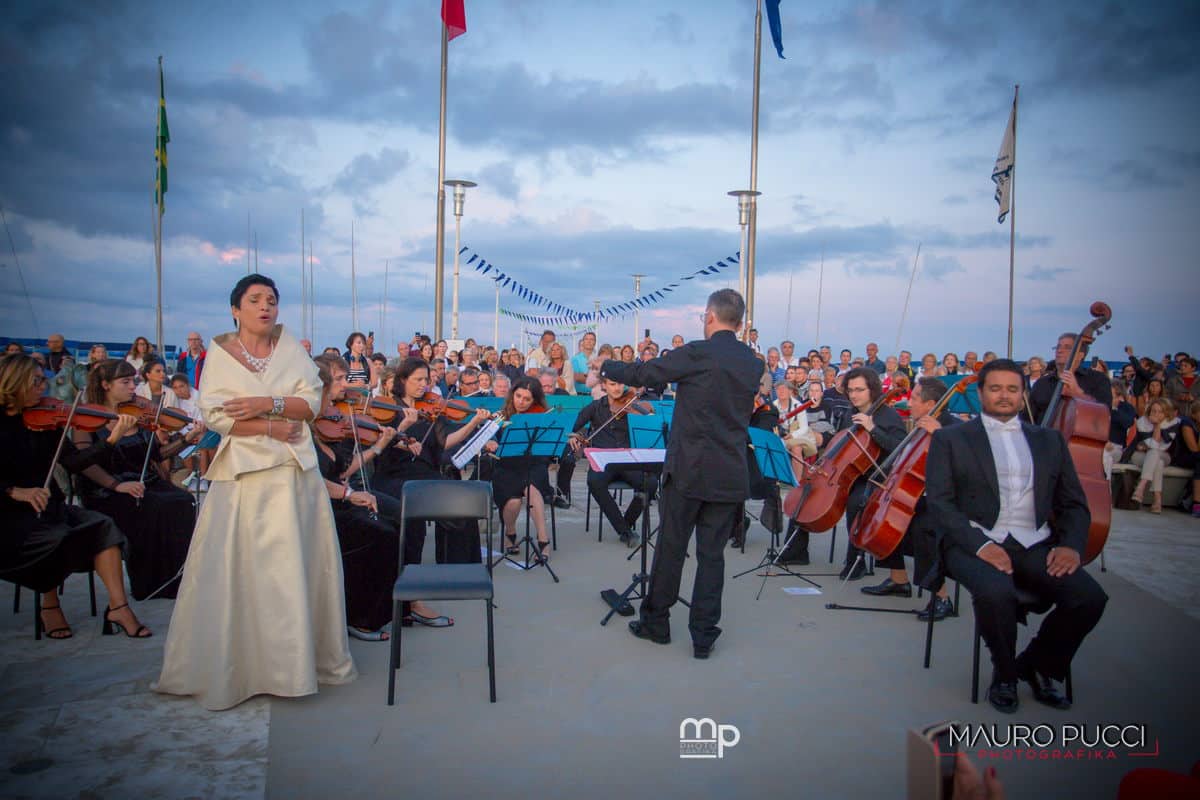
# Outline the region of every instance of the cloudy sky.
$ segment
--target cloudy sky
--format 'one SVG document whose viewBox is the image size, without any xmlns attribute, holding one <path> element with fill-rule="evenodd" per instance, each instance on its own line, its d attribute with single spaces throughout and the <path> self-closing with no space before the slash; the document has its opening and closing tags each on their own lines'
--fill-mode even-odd
<svg viewBox="0 0 1200 800">
<path fill-rule="evenodd" d="M 1127 342 L 1148 353 L 1200 348 L 1195 315 L 1200 108 L 1200 6 L 1192 2 L 1076 3 L 782 2 L 785 60 L 776 58 L 764 25 L 756 323 L 765 340 L 816 344 L 818 279 L 824 261 L 819 341 L 856 350 L 872 338 L 894 353 L 910 271 L 920 244 L 919 266 L 901 341 L 913 351 L 1005 350 L 1009 226 L 997 224 L 990 176 L 1017 83 L 1021 84 L 1016 181 L 1016 354 L 1046 353 L 1058 331 L 1081 328 L 1093 298 L 1113 305 L 1113 332 L 1096 349 L 1114 355 Z M 0 334 L 126 340 L 155 328 L 151 191 L 158 54 L 164 56 L 171 141 L 164 252 L 166 339 L 179 344 L 191 327 L 209 336 L 228 328 L 228 289 L 246 270 L 248 214 L 261 270 L 282 284 L 284 322 L 299 323 L 301 208 L 316 255 L 316 345 L 339 343 L 351 328 L 350 233 L 355 228 L 359 328 L 378 330 L 386 261 L 390 264 L 384 346 L 432 326 L 440 24 L 437 0 L 357 3 L 216 1 L 204 4 L 20 3 L 0 21 L 0 198 L 34 310 L 31 314 L 6 236 L 0 258 Z M 467 198 L 463 243 L 548 298 L 583 310 L 632 298 L 634 273 L 646 273 L 644 293 L 738 250 L 737 204 L 725 193 L 749 183 L 754 0 L 467 0 L 468 32 L 451 43 L 447 175 L 479 182 Z M 690 285 L 640 320 L 658 338 L 696 335 L 705 292 L 731 283 L 725 278 Z M 462 332 L 491 340 L 493 283 L 467 269 L 462 277 Z M 629 342 L 635 327 L 631 319 L 603 325 L 601 340 Z M 515 341 L 521 325 L 503 320 L 501 342 Z M 508 294 L 505 308 L 535 311 Z M 454 219 L 448 214 L 448 275 Z"/>
</svg>

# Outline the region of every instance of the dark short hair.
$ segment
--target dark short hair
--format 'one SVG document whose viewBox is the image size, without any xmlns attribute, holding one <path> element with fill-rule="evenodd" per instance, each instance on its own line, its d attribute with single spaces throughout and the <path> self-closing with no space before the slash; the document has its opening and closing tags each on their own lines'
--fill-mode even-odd
<svg viewBox="0 0 1200 800">
<path fill-rule="evenodd" d="M 1021 368 L 1015 361 L 1006 358 L 1002 359 L 998 358 L 985 364 L 978 373 L 977 378 L 979 387 L 984 386 L 989 375 L 994 372 L 1009 372 L 1017 375 L 1024 379 L 1024 374 Z"/>
<path fill-rule="evenodd" d="M 706 309 L 712 311 L 714 315 L 723 325 L 738 325 L 742 320 L 746 311 L 745 301 L 739 293 L 731 289 L 721 289 L 710 294 L 707 300 Z"/>
<path fill-rule="evenodd" d="M 362 338 L 365 344 L 366 340 L 366 336 L 358 330 L 354 332 L 350 333 L 345 342 L 345 346 L 349 351 L 354 341 L 358 338 Z"/>
<path fill-rule="evenodd" d="M 172 385 L 178 382 L 182 382 L 186 384 L 190 385 L 190 381 L 188 377 L 185 373 L 175 373 L 170 378 L 167 385 Z"/>
<path fill-rule="evenodd" d="M 370 356 L 370 360 L 374 361 L 378 363 L 382 363 L 386 364 L 388 358 L 383 354 L 379 352 L 375 352 Z"/>
<path fill-rule="evenodd" d="M 140 376 L 144 379 L 147 377 L 152 368 L 156 365 L 162 365 L 165 373 L 166 365 L 164 361 L 156 357 L 150 357 L 145 359 L 140 370 Z"/>
<path fill-rule="evenodd" d="M 917 389 L 923 401 L 937 403 L 947 393 L 948 388 L 944 382 L 935 377 L 927 376 L 923 376 L 917 379 Z"/>
<path fill-rule="evenodd" d="M 1197 360 L 1190 356 L 1185 356 L 1180 360 L 1182 364 L 1183 363 L 1187 363 L 1191 365 L 1194 369 L 1198 367 Z"/>
<path fill-rule="evenodd" d="M 256 273 L 252 273 L 239 280 L 235 285 L 230 296 L 230 305 L 234 308 L 239 308 L 241 302 L 249 288 L 255 285 L 261 285 L 266 286 L 274 292 L 277 302 L 280 300 L 280 293 L 274 281 L 269 277 Z"/>
<path fill-rule="evenodd" d="M 882 394 L 882 384 L 879 375 L 873 368 L 865 367 L 857 367 L 848 371 L 844 376 L 843 386 L 848 387 L 850 380 L 857 378 L 861 378 L 865 380 L 868 388 L 871 401 L 874 402 L 878 400 Z"/>
</svg>

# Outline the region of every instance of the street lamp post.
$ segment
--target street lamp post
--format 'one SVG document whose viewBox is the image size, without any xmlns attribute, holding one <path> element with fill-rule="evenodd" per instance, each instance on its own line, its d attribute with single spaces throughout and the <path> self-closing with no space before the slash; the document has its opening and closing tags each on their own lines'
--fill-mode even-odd
<svg viewBox="0 0 1200 800">
<path fill-rule="evenodd" d="M 748 340 L 748 331 L 752 324 L 750 317 L 751 311 L 750 291 L 748 283 L 750 277 L 747 271 L 747 233 L 755 198 L 762 193 L 754 190 L 733 190 L 726 193 L 730 196 L 736 197 L 738 201 L 738 216 L 741 233 L 741 241 L 739 255 L 739 292 L 746 304 L 747 314 L 742 333 L 743 340 Z"/>
<path fill-rule="evenodd" d="M 452 304 L 451 339 L 458 339 L 459 305 L 459 276 L 461 240 L 461 222 L 465 200 L 466 188 L 478 186 L 475 182 L 457 179 L 450 179 L 443 182 L 447 186 L 452 187 L 453 193 L 455 224 L 455 241 L 454 264 L 452 287 Z"/>
<path fill-rule="evenodd" d="M 638 308 L 635 304 L 634 309 L 635 335 L 633 340 L 635 352 L 635 360 L 640 352 L 639 344 L 642 339 L 639 339 L 640 331 L 640 317 Z M 640 290 L 641 280 L 646 274 L 632 274 L 635 281 L 635 301 L 640 299 Z"/>
</svg>

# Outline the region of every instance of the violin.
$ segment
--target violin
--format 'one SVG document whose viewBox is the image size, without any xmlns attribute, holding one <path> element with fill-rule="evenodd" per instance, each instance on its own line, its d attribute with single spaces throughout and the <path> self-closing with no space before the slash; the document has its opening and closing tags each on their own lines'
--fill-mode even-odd
<svg viewBox="0 0 1200 800">
<path fill-rule="evenodd" d="M 617 398 L 609 400 L 609 406 L 612 413 L 611 417 L 587 435 L 580 433 L 572 433 L 571 437 L 579 439 L 583 447 L 589 445 L 593 437 L 610 424 L 628 414 L 645 415 L 654 415 L 654 409 L 648 402 L 636 400 L 643 393 L 644 389 L 634 389 L 630 388 Z"/>
<path fill-rule="evenodd" d="M 413 405 L 421 414 L 422 418 L 431 422 L 441 416 L 453 422 L 463 422 L 474 413 L 474 409 L 465 401 L 458 399 L 447 399 L 433 392 L 426 392 L 423 396 L 415 401 Z"/>
<path fill-rule="evenodd" d="M 160 429 L 169 432 L 176 432 L 181 430 L 194 422 L 184 411 L 163 406 L 160 411 L 159 406 L 144 398 L 136 396 L 129 401 L 118 405 L 117 413 L 137 417 L 139 427 L 150 430 Z"/>
<path fill-rule="evenodd" d="M 364 392 L 348 392 L 347 396 L 341 400 L 335 401 L 334 406 L 343 414 L 351 414 L 368 415 L 379 423 L 388 424 L 394 421 L 404 410 L 404 406 L 375 398 Z M 347 387 L 351 389 L 356 387 Z"/>
<path fill-rule="evenodd" d="M 812 532 L 822 532 L 831 529 L 844 514 L 850 490 L 856 480 L 877 464 L 881 448 L 861 425 L 856 424 L 837 433 L 819 458 L 807 471 L 796 487 L 792 488 L 784 502 L 784 512 L 805 530 Z M 909 391 L 909 382 L 897 380 L 891 391 L 880 396 L 865 413 L 872 415 L 882 406 Z"/>
<path fill-rule="evenodd" d="M 1112 500 L 1110 483 L 1105 477 L 1102 456 L 1107 442 L 1111 418 L 1110 409 L 1088 397 L 1068 397 L 1063 394 L 1063 384 L 1060 379 L 1056 384 L 1050 401 L 1039 425 L 1059 431 L 1063 435 L 1087 500 L 1091 516 L 1086 547 L 1081 559 L 1085 565 L 1098 556 L 1106 543 L 1111 523 Z M 1112 311 L 1108 304 L 1098 301 L 1090 305 L 1089 312 L 1093 318 L 1079 333 L 1066 363 L 1071 369 L 1085 357 L 1092 342 L 1110 326 Z"/>
<path fill-rule="evenodd" d="M 916 506 L 924 494 L 926 485 L 926 461 L 932 439 L 931 434 L 919 427 L 914 427 L 896 449 L 878 468 L 888 475 L 881 488 L 872 493 L 850 532 L 852 545 L 871 553 L 878 560 L 890 555 L 901 542 L 916 512 Z M 961 379 L 945 393 L 929 412 L 929 416 L 936 418 L 947 408 L 953 397 L 966 391 L 967 387 L 979 380 L 976 374 Z M 983 367 L 979 361 L 974 368 L 976 373 Z"/>
<path fill-rule="evenodd" d="M 72 411 L 72 403 L 52 397 L 40 397 L 37 404 L 22 411 L 23 421 L 27 428 L 33 431 L 49 431 L 64 427 L 70 421 L 70 426 L 85 432 L 94 432 L 105 426 L 108 422 L 118 419 L 119 415 L 103 406 L 91 404 L 77 404 Z"/>
<path fill-rule="evenodd" d="M 336 409 L 327 409 L 326 413 L 314 420 L 313 427 L 319 439 L 329 444 L 335 443 L 349 439 L 356 439 L 361 446 L 370 447 L 377 443 L 383 434 L 383 427 L 374 420 L 354 414 L 345 415 L 337 413 Z M 393 439 L 392 446 L 405 446 L 416 440 L 401 433 Z"/>
</svg>

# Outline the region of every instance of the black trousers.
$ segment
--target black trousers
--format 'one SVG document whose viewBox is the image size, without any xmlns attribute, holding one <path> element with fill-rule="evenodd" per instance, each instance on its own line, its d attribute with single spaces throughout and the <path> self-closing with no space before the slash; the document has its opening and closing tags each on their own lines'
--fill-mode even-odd
<svg viewBox="0 0 1200 800">
<path fill-rule="evenodd" d="M 742 503 L 709 502 L 680 495 L 669 479 L 663 486 L 660 498 L 661 529 L 651 571 L 648 594 L 641 604 L 640 615 L 644 627 L 656 635 L 669 635 L 670 610 L 679 596 L 683 563 L 693 529 L 696 534 L 697 565 L 689 619 L 689 629 L 694 645 L 710 646 L 722 632 L 719 626 L 724 578 L 724 550 L 741 513 Z"/>
<path fill-rule="evenodd" d="M 568 446 L 559 457 L 556 483 L 556 487 L 559 493 L 564 497 L 569 498 L 571 493 L 571 482 L 576 466 L 577 460 L 575 455 L 569 446 Z"/>
<path fill-rule="evenodd" d="M 858 517 L 864 509 L 868 499 L 875 486 L 864 477 L 858 479 L 852 486 L 848 496 L 845 514 L 845 522 L 848 534 Z M 848 535 L 845 562 L 846 567 L 852 564 L 863 551 L 851 544 Z"/>
<path fill-rule="evenodd" d="M 635 496 L 630 505 L 643 502 L 636 494 L 641 492 L 643 479 L 646 479 L 651 501 L 657 492 L 658 477 L 655 473 L 623 466 L 609 465 L 603 472 L 589 471 L 587 475 L 587 483 L 589 492 L 618 535 L 632 532 L 634 527 L 625 521 L 621 510 L 607 489 L 613 481 L 624 481 L 635 488 Z"/>
<path fill-rule="evenodd" d="M 1019 659 L 1052 679 L 1063 680 L 1079 646 L 1101 617 L 1108 597 L 1095 580 L 1081 568 L 1070 575 L 1055 578 L 1048 575 L 1046 563 L 1051 547 L 1050 542 L 1041 542 L 1027 549 L 1010 536 L 1002 545 L 1012 559 L 1013 575 L 1002 573 L 972 553 L 953 545 L 947 547 L 944 556 L 947 572 L 972 593 L 975 616 L 992 657 L 994 682 L 1015 682 L 1018 678 L 1016 647 L 1018 612 L 1015 591 L 1018 586 L 1053 604 L 1053 608 L 1045 617 L 1035 637 Z"/>
</svg>

